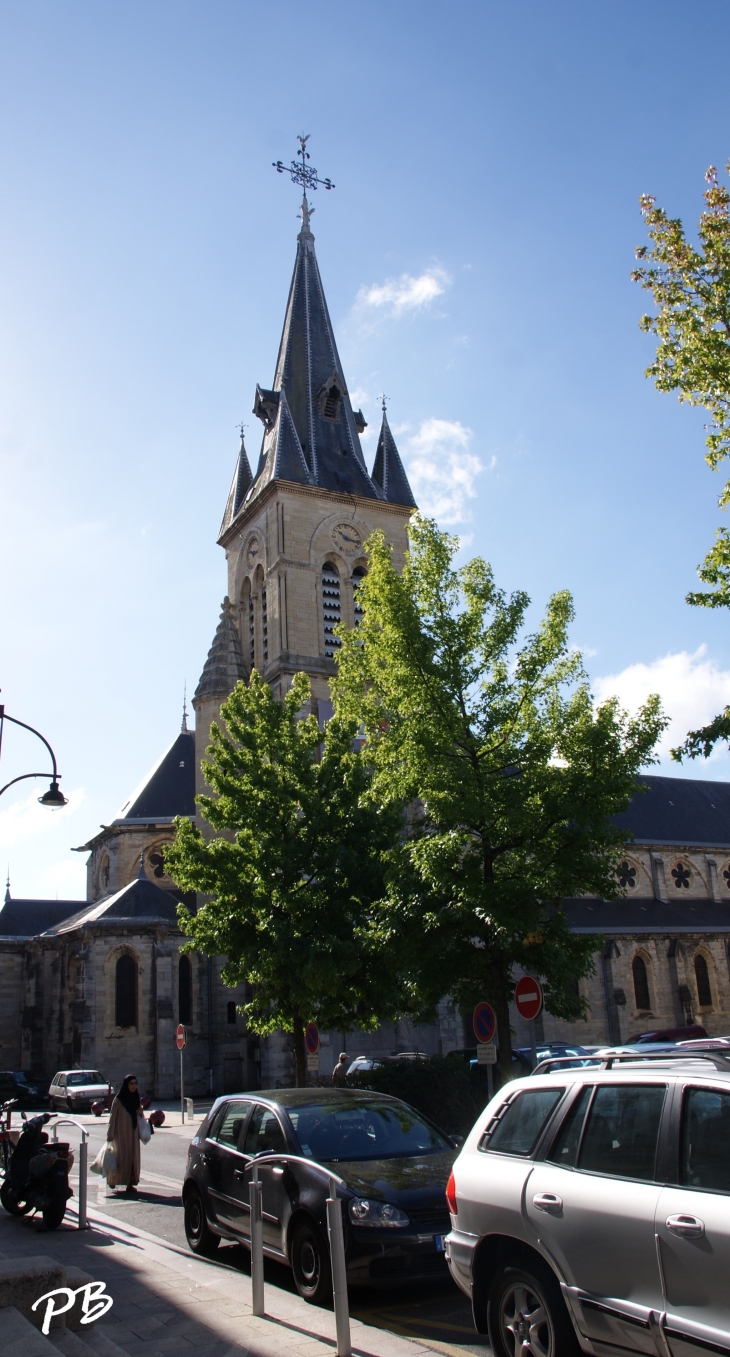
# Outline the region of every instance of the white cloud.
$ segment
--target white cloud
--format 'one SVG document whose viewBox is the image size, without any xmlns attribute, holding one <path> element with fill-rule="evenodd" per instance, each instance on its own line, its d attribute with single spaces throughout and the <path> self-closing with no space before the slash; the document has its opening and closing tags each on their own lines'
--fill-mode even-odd
<svg viewBox="0 0 730 1357">
<path fill-rule="evenodd" d="M 39 842 L 59 833 L 65 834 L 64 825 L 86 800 L 83 787 L 73 790 L 64 789 L 68 799 L 68 806 L 54 810 L 39 805 L 38 798 L 46 789 L 44 783 L 39 780 L 38 788 L 23 800 L 16 801 L 0 811 L 0 862 L 7 859 L 8 852 L 17 842 L 35 839 Z"/>
<path fill-rule="evenodd" d="M 594 681 L 594 693 L 600 702 L 613 694 L 618 696 L 622 706 L 633 713 L 651 692 L 658 692 L 670 723 L 657 748 L 667 772 L 680 773 L 680 766 L 669 760 L 669 749 L 682 743 L 688 731 L 706 724 L 730 702 L 730 670 L 722 670 L 716 662 L 707 656 L 707 645 L 702 645 L 693 654 L 686 651 L 670 653 L 651 662 L 633 664 L 616 674 L 600 677 Z M 709 777 L 730 770 L 730 756 L 725 745 L 721 744 L 713 753 L 709 761 L 697 760 L 681 765 L 689 776 L 702 776 L 708 762 L 714 765 Z"/>
<path fill-rule="evenodd" d="M 442 269 L 433 267 L 416 276 L 405 273 L 396 279 L 387 279 L 384 283 L 361 287 L 357 295 L 356 306 L 378 309 L 387 308 L 392 315 L 399 316 L 405 312 L 419 309 L 427 305 L 444 292 L 451 280 Z"/>
<path fill-rule="evenodd" d="M 410 483 L 416 500 L 422 512 L 437 519 L 441 525 L 451 525 L 468 521 L 467 501 L 476 497 L 476 478 L 485 469 L 483 463 L 470 449 L 472 430 L 458 422 L 432 418 L 422 422 L 418 431 L 409 440 L 403 451 Z"/>
</svg>

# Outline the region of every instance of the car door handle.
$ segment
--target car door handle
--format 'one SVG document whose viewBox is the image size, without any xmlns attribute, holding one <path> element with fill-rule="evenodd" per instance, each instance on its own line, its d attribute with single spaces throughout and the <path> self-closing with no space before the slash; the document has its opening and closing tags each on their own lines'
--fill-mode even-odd
<svg viewBox="0 0 730 1357">
<path fill-rule="evenodd" d="M 538 1210 L 557 1216 L 562 1214 L 563 1206 L 562 1198 L 555 1194 L 551 1193 L 537 1193 L 533 1198 L 533 1206 Z"/>
<path fill-rule="evenodd" d="M 666 1227 L 669 1232 L 679 1237 L 691 1239 L 703 1237 L 705 1233 L 704 1221 L 694 1216 L 683 1214 L 669 1216 L 666 1220 Z"/>
</svg>

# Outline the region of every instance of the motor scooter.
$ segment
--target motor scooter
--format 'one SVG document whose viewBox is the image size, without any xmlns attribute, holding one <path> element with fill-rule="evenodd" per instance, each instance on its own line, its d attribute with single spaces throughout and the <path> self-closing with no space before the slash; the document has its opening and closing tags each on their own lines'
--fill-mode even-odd
<svg viewBox="0 0 730 1357">
<path fill-rule="evenodd" d="M 10 1157 L 7 1174 L 0 1188 L 0 1204 L 12 1215 L 26 1215 L 33 1210 L 42 1213 L 43 1225 L 48 1230 L 58 1228 L 63 1219 L 68 1199 L 74 1194 L 69 1185 L 69 1172 L 74 1160 L 67 1142 L 51 1142 L 43 1128 L 52 1116 L 46 1112 L 25 1121 L 25 1126 Z"/>
</svg>

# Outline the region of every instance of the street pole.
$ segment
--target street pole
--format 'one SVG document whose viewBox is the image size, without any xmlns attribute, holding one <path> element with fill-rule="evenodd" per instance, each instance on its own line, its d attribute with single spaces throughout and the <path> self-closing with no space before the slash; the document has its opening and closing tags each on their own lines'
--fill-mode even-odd
<svg viewBox="0 0 730 1357">
<path fill-rule="evenodd" d="M 184 1105 L 183 1072 L 183 1048 L 181 1045 L 180 1050 L 180 1086 L 181 1108 L 181 1122 L 183 1125 L 185 1120 Z"/>
<path fill-rule="evenodd" d="M 529 1031 L 531 1052 L 532 1064 L 534 1070 L 537 1065 L 537 1053 L 535 1027 L 535 1019 L 529 1019 Z"/>
<path fill-rule="evenodd" d="M 488 1093 L 488 1100 L 490 1103 L 494 1095 L 494 1091 L 493 1068 L 492 1064 L 487 1064 L 487 1071 Z"/>
</svg>

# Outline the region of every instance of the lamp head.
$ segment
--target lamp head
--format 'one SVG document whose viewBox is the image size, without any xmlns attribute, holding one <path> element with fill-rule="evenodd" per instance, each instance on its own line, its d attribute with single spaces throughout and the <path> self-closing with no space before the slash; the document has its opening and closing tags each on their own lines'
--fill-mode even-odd
<svg viewBox="0 0 730 1357">
<path fill-rule="evenodd" d="M 42 797 L 38 798 L 39 804 L 53 808 L 60 808 L 64 806 L 68 803 L 67 799 L 60 790 L 57 780 L 53 779 L 48 790 Z"/>
</svg>

